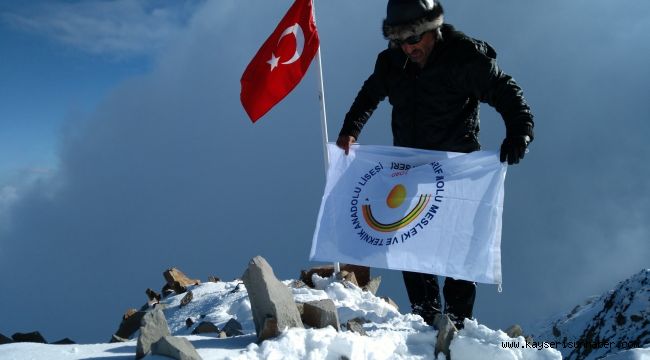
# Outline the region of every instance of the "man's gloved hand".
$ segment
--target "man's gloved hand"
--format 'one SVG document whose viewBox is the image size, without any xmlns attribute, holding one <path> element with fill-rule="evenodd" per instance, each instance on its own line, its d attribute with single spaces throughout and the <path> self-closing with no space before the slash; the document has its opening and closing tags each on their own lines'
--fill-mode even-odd
<svg viewBox="0 0 650 360">
<path fill-rule="evenodd" d="M 507 136 L 504 140 L 501 146 L 500 157 L 500 161 L 503 162 L 507 161 L 509 165 L 518 164 L 520 160 L 524 158 L 528 145 L 531 141 L 529 135 L 517 135 L 515 136 Z"/>
</svg>

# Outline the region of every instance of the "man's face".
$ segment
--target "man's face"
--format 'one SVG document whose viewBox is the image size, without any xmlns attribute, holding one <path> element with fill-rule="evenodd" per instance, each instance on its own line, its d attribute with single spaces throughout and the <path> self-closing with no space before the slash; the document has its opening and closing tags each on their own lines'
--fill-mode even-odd
<svg viewBox="0 0 650 360">
<path fill-rule="evenodd" d="M 420 41 L 414 44 L 411 44 L 407 42 L 404 42 L 400 45 L 405 54 L 409 57 L 410 60 L 416 63 L 421 67 L 424 67 L 425 64 L 434 47 L 435 39 L 431 31 L 427 31 L 426 33 L 422 34 Z"/>
</svg>

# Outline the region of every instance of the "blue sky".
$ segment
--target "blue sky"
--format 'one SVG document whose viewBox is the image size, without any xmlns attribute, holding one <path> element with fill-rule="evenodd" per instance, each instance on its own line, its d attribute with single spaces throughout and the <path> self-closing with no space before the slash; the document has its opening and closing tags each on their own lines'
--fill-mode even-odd
<svg viewBox="0 0 650 360">
<path fill-rule="evenodd" d="M 160 289 L 164 269 L 176 265 L 195 278 L 215 275 L 227 279 L 240 277 L 249 258 L 264 255 L 281 278 L 293 278 L 312 264 L 307 260 L 324 181 L 316 74 L 313 66 L 298 88 L 256 124 L 251 124 L 239 102 L 239 79 L 247 64 L 288 8 L 292 1 L 182 1 L 90 1 L 2 2 L 0 10 L 0 272 L 16 274 L 0 299 L 0 333 L 41 330 L 49 341 L 67 336 L 82 342 L 107 340 L 126 309 L 144 304 L 146 288 Z M 480 286 L 475 315 L 488 326 L 504 328 L 517 321 L 525 326 L 614 286 L 618 281 L 649 266 L 650 171 L 646 134 L 650 133 L 650 43 L 650 4 L 640 0 L 547 2 L 457 0 L 445 2 L 446 20 L 470 35 L 487 41 L 497 49 L 500 66 L 520 83 L 536 117 L 536 139 L 522 164 L 508 169 L 502 241 L 504 292 L 498 295 L 494 286 Z M 321 38 L 329 133 L 334 137 L 353 98 L 374 64 L 376 54 L 386 46 L 379 30 L 386 6 L 382 1 L 316 0 L 317 22 Z M 390 144 L 390 108 L 383 103 L 360 137 L 361 144 Z M 496 149 L 504 136 L 500 116 L 485 105 L 481 107 L 483 148 Z M 385 278 L 379 293 L 395 298 L 405 312 L 408 305 L 399 272 L 372 270 Z M 96 319 L 87 325 L 71 320 L 72 314 Z M 36 280 L 47 300 L 29 293 Z"/>
</svg>

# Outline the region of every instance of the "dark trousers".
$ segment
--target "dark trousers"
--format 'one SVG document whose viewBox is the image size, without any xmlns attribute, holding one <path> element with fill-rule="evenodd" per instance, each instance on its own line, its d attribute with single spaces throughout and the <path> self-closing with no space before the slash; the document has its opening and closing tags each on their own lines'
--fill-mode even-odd
<svg viewBox="0 0 650 360">
<path fill-rule="evenodd" d="M 427 324 L 432 325 L 434 316 L 443 312 L 441 304 L 441 300 L 437 276 L 435 275 L 413 272 L 403 271 L 403 276 L 413 313 L 422 316 L 424 320 Z M 476 283 L 463 280 L 458 280 L 446 277 L 443 289 L 443 294 L 445 302 L 444 311 L 456 325 L 462 327 L 463 320 L 466 318 L 471 318 L 476 294 Z"/>
</svg>

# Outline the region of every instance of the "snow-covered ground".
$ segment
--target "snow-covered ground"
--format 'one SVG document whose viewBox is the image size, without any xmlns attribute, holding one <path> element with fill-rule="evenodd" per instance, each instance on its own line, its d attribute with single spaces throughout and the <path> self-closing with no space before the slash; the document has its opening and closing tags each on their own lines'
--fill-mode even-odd
<svg viewBox="0 0 650 360">
<path fill-rule="evenodd" d="M 166 305 L 164 312 L 173 335 L 187 338 L 196 348 L 203 359 L 370 359 L 434 359 L 436 331 L 425 324 L 419 316 L 402 314 L 382 299 L 355 287 L 315 276 L 316 289 L 304 287 L 293 289 L 291 280 L 285 281 L 290 287 L 297 303 L 328 298 L 334 300 L 341 325 L 354 318 L 362 318 L 368 321 L 363 326 L 368 335 L 364 336 L 343 329 L 338 332 L 332 327 L 321 329 L 304 329 L 294 328 L 286 330 L 277 338 L 257 344 L 249 299 L 244 285 L 236 281 L 230 282 L 206 283 L 189 288 L 195 297 L 188 305 L 180 308 L 180 301 L 183 295 L 171 296 L 160 302 Z M 526 345 L 524 338 L 509 338 L 504 332 L 492 330 L 474 321 L 466 321 L 465 328 L 456 334 L 451 344 L 451 356 L 454 360 L 471 359 L 523 359 L 532 360 L 561 359 L 561 353 L 554 349 L 541 347 L 535 348 Z M 28 343 L 15 343 L 0 346 L 0 359 L 68 360 L 73 359 L 135 359 L 136 340 L 122 343 L 100 344 L 52 345 Z M 222 339 L 217 338 L 217 334 L 206 336 L 190 335 L 192 329 L 185 326 L 188 317 L 196 322 L 211 321 L 220 328 L 233 317 L 242 324 L 244 335 Z M 650 359 L 650 348 L 620 354 L 609 359 L 625 360 L 632 359 Z M 149 355 L 146 359 L 169 359 L 165 357 Z M 444 355 L 439 354 L 437 359 L 444 359 Z"/>
</svg>

